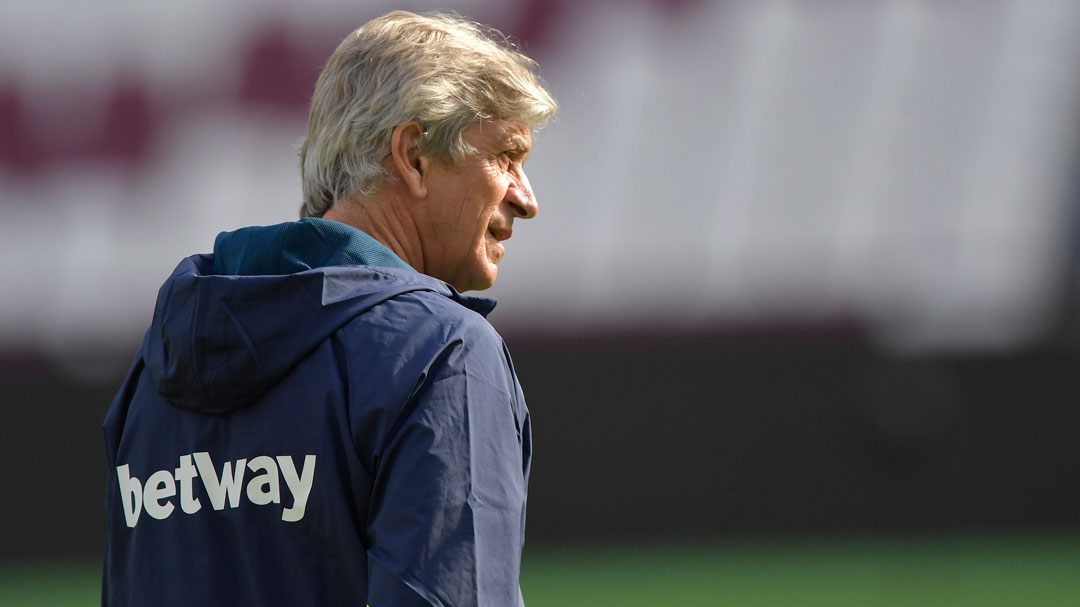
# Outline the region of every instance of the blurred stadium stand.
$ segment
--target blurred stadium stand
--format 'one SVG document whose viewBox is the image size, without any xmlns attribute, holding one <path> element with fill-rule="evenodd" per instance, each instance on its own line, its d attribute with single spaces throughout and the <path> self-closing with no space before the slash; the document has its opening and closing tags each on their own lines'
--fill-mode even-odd
<svg viewBox="0 0 1080 607">
<path fill-rule="evenodd" d="M 530 541 L 924 529 L 1075 526 L 1080 522 L 1080 491 L 1067 477 L 1080 463 L 1071 442 L 1080 391 L 1072 377 L 1080 354 L 1080 4 L 1067 0 L 806 2 L 781 1 L 471 2 L 454 3 L 456 10 L 509 32 L 535 57 L 564 110 L 539 136 L 529 169 L 543 212 L 516 232 L 494 293 L 501 301 L 492 319 L 511 345 L 535 419 L 537 457 L 530 503 Z M 101 418 L 148 321 L 157 286 L 183 255 L 207 251 L 218 231 L 293 219 L 300 201 L 295 149 L 304 132 L 306 101 L 322 61 L 348 30 L 398 5 L 336 1 L 294 6 L 283 1 L 191 2 L 163 6 L 109 1 L 91 6 L 68 1 L 0 6 L 0 369 L 5 461 L 21 461 L 8 478 L 0 559 L 96 553 L 103 533 Z"/>
</svg>

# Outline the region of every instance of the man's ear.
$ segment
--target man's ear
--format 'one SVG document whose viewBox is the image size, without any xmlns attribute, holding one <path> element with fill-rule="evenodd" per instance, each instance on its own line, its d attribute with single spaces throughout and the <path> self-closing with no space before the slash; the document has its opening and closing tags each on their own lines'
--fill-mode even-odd
<svg viewBox="0 0 1080 607">
<path fill-rule="evenodd" d="M 391 160 L 395 170 L 412 195 L 417 198 L 422 198 L 426 197 L 427 190 L 425 182 L 426 173 L 429 167 L 429 159 L 418 152 L 421 140 L 425 133 L 423 126 L 414 120 L 395 126 L 391 138 Z"/>
</svg>

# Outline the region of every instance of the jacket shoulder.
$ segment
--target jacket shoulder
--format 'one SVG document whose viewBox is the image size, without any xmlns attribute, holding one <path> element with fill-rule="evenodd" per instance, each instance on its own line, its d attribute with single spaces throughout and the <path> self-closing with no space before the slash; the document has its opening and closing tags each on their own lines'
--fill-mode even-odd
<svg viewBox="0 0 1080 607">
<path fill-rule="evenodd" d="M 344 329 L 346 333 L 378 329 L 385 339 L 393 337 L 416 344 L 426 344 L 432 347 L 444 347 L 458 341 L 466 341 L 476 345 L 485 344 L 502 350 L 503 339 L 483 315 L 437 292 L 421 290 L 403 293 L 385 301 L 353 319 Z"/>
</svg>

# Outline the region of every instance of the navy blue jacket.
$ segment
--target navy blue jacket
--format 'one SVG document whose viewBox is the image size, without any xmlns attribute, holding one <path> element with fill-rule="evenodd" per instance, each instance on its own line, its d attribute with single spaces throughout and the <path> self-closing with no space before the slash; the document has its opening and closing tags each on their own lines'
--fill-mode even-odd
<svg viewBox="0 0 1080 607">
<path fill-rule="evenodd" d="M 493 300 L 461 295 L 445 283 L 414 271 L 362 231 L 328 220 L 308 220 L 221 234 L 212 254 L 185 258 L 161 288 L 150 328 L 104 424 L 109 471 L 106 503 L 108 522 L 103 591 L 105 605 L 230 605 L 512 606 L 522 604 L 518 582 L 531 451 L 529 415 L 504 342 L 483 317 L 495 306 Z"/>
</svg>

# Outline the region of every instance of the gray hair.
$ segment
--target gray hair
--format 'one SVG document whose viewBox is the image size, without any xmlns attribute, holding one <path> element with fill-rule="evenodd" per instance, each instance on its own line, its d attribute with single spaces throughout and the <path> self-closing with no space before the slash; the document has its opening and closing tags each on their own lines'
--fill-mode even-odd
<svg viewBox="0 0 1080 607">
<path fill-rule="evenodd" d="M 415 119 L 427 130 L 417 151 L 457 164 L 475 150 L 463 138 L 465 129 L 480 120 L 521 119 L 530 130 L 540 128 L 555 114 L 558 104 L 537 78 L 535 62 L 517 50 L 500 32 L 454 15 L 431 13 L 423 15 L 398 10 L 371 21 L 347 36 L 332 54 L 317 81 L 310 108 L 308 133 L 299 152 L 304 201 L 299 215 L 320 217 L 337 201 L 358 193 L 371 196 L 389 175 L 381 163 L 389 154 L 391 134 L 396 126 Z"/>
</svg>

